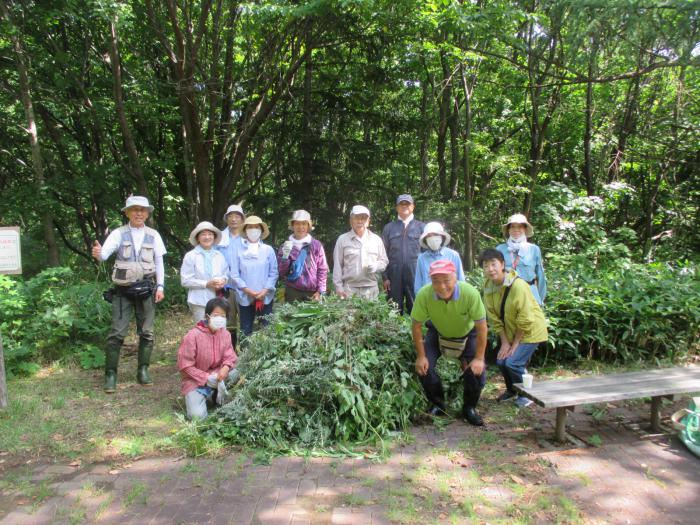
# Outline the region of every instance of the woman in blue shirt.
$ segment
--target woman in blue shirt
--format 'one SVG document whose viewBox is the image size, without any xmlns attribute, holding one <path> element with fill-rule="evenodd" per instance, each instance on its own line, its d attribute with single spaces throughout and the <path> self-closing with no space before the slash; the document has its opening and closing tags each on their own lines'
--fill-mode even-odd
<svg viewBox="0 0 700 525">
<path fill-rule="evenodd" d="M 431 283 L 429 272 L 429 268 L 432 263 L 438 260 L 447 260 L 452 262 L 455 266 L 458 280 L 465 281 L 465 277 L 462 263 L 460 255 L 454 250 L 447 247 L 451 240 L 451 236 L 447 233 L 439 222 L 427 222 L 419 241 L 420 246 L 425 250 L 419 256 L 417 260 L 414 284 L 414 292 L 416 295 L 421 288 L 427 284 Z"/>
<path fill-rule="evenodd" d="M 506 271 L 515 270 L 519 276 L 529 284 L 534 297 L 539 305 L 543 304 L 546 295 L 547 285 L 540 248 L 526 240 L 533 235 L 534 231 L 526 216 L 522 214 L 514 214 L 509 219 L 507 223 L 502 226 L 502 231 L 507 239 L 505 243 L 500 244 L 496 247 L 504 256 Z"/>
<path fill-rule="evenodd" d="M 244 222 L 241 237 L 241 246 L 235 252 L 231 260 L 230 276 L 236 291 L 237 301 L 239 305 L 241 330 L 246 336 L 252 334 L 255 317 L 260 315 L 262 324 L 266 325 L 267 321 L 263 316 L 270 314 L 272 310 L 276 284 L 278 277 L 278 268 L 275 250 L 261 241 L 269 235 L 269 227 L 257 216 L 248 216 Z"/>
</svg>

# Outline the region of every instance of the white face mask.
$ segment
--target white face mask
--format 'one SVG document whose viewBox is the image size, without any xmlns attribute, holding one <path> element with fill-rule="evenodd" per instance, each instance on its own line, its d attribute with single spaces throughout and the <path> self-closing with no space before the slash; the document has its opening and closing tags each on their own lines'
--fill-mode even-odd
<svg viewBox="0 0 700 525">
<path fill-rule="evenodd" d="M 215 330 L 219 330 L 226 327 L 227 321 L 226 317 L 219 316 L 215 316 L 213 317 L 209 317 L 209 326 L 213 329 Z"/>
<path fill-rule="evenodd" d="M 256 242 L 260 239 L 262 231 L 262 230 L 257 228 L 250 228 L 246 230 L 246 236 L 250 242 Z"/>
<path fill-rule="evenodd" d="M 440 248 L 442 244 L 443 240 L 442 236 L 437 235 L 439 236 L 431 236 L 426 239 L 426 243 L 431 250 L 434 251 L 438 251 Z"/>
</svg>

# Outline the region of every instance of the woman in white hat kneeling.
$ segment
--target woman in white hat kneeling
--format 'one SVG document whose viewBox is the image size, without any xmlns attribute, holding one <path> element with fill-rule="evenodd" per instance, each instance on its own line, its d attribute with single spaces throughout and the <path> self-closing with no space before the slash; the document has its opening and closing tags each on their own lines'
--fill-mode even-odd
<svg viewBox="0 0 700 525">
<path fill-rule="evenodd" d="M 526 281 L 529 285 L 537 303 L 542 306 L 546 295 L 547 284 L 544 272 L 541 250 L 538 246 L 529 242 L 528 238 L 532 237 L 534 230 L 524 214 L 513 214 L 502 227 L 503 234 L 507 239 L 505 243 L 500 244 L 496 247 L 504 256 L 506 273 L 514 269 L 520 278 Z"/>
<path fill-rule="evenodd" d="M 269 235 L 269 227 L 258 216 L 248 216 L 243 225 L 241 246 L 233 256 L 230 271 L 230 276 L 236 291 L 240 312 L 240 323 L 243 334 L 247 336 L 252 333 L 255 318 L 260 317 L 264 326 L 268 323 L 263 316 L 270 314 L 272 310 L 276 284 L 278 276 L 278 266 L 274 249 L 261 241 Z"/>
<path fill-rule="evenodd" d="M 208 301 L 218 296 L 223 296 L 223 289 L 227 282 L 228 266 L 224 257 L 215 247 L 221 241 L 221 231 L 209 222 L 204 221 L 199 223 L 190 233 L 189 242 L 194 248 L 185 255 L 181 268 L 180 274 L 182 286 L 188 290 L 187 302 L 195 323 L 197 323 L 205 318 L 205 307 Z"/>
</svg>

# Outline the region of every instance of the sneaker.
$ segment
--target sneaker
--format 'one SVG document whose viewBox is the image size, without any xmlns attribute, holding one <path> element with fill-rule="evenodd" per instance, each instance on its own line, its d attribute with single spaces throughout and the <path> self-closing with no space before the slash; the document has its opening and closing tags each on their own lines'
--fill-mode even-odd
<svg viewBox="0 0 700 525">
<path fill-rule="evenodd" d="M 516 400 L 515 399 L 515 404 L 520 408 L 524 408 L 529 406 L 533 404 L 532 400 L 526 397 L 522 396 L 518 396 Z"/>
<path fill-rule="evenodd" d="M 501 402 L 510 400 L 516 397 L 516 394 L 507 390 L 506 390 L 497 397 L 497 402 Z"/>
</svg>

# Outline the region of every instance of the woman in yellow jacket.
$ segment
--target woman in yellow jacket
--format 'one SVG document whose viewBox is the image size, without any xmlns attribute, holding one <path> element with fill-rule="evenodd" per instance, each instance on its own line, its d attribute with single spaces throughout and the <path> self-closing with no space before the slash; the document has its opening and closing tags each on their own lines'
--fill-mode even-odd
<svg viewBox="0 0 700 525">
<path fill-rule="evenodd" d="M 482 267 L 486 278 L 484 288 L 484 302 L 490 328 L 499 335 L 500 341 L 497 363 L 504 377 L 507 389 L 498 398 L 499 402 L 514 398 L 517 405 L 524 408 L 533 402 L 525 397 L 516 395 L 511 385 L 522 382 L 522 375 L 528 362 L 540 343 L 545 342 L 548 337 L 545 317 L 528 284 L 513 271 L 506 273 L 503 254 L 497 249 L 488 249 L 483 251 L 479 257 L 479 263 Z"/>
</svg>

